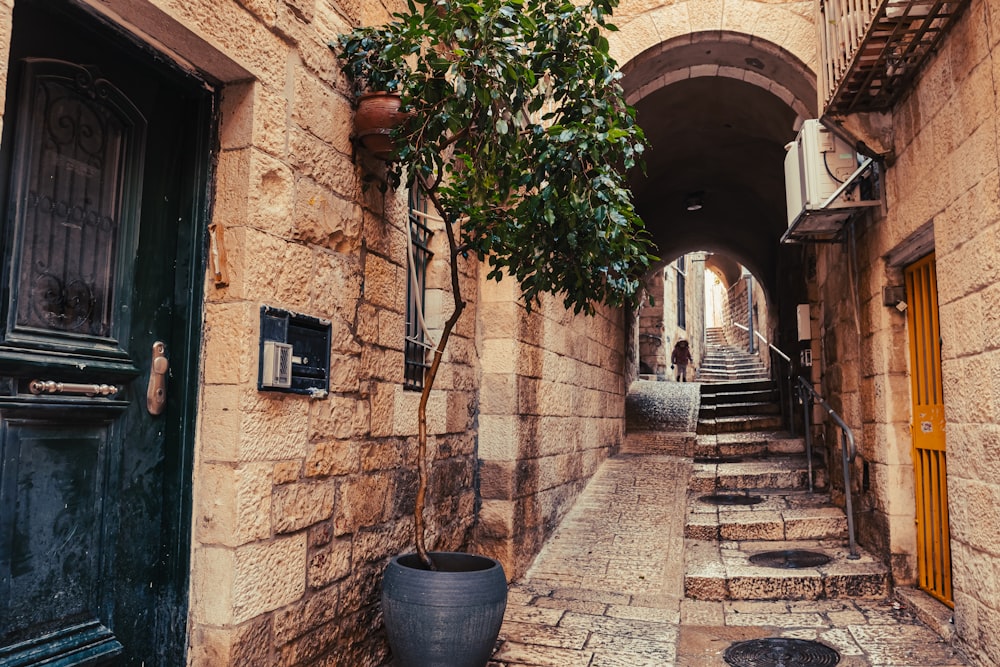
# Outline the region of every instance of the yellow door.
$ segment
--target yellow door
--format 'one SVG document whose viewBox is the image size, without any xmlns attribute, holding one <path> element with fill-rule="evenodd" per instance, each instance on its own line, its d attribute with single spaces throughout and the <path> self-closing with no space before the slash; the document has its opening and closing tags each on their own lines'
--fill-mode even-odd
<svg viewBox="0 0 1000 667">
<path fill-rule="evenodd" d="M 949 606 L 953 606 L 947 489 L 944 400 L 943 396 L 935 261 L 933 253 L 908 267 L 905 272 L 907 296 L 913 413 L 912 432 L 916 513 L 918 574 L 920 587 Z"/>
</svg>

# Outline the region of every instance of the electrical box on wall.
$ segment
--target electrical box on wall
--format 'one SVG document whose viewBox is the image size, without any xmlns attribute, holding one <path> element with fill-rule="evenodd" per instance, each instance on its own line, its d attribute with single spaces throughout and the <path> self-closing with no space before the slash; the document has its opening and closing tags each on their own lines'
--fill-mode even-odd
<svg viewBox="0 0 1000 667">
<path fill-rule="evenodd" d="M 262 305 L 260 313 L 260 340 L 258 389 L 262 391 L 279 391 L 325 397 L 329 390 L 331 333 L 331 325 L 329 321 Z"/>
<path fill-rule="evenodd" d="M 837 236 L 847 220 L 861 209 L 881 205 L 878 183 L 878 170 L 872 160 L 858 155 L 854 148 L 815 119 L 805 120 L 795 141 L 787 145 L 784 166 L 788 231 L 781 241 L 799 241 L 807 239 L 825 240 Z"/>
<path fill-rule="evenodd" d="M 798 340 L 803 341 L 807 341 L 812 339 L 810 313 L 810 304 L 798 304 L 796 311 L 797 319 L 796 317 L 797 324 Z"/>
</svg>

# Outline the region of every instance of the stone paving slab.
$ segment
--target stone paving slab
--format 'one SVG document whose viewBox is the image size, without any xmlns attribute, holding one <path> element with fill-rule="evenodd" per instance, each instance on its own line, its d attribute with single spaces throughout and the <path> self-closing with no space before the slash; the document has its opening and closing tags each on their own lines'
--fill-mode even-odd
<svg viewBox="0 0 1000 667">
<path fill-rule="evenodd" d="M 512 583 L 503 629 L 490 667 L 727 667 L 722 655 L 733 642 L 751 638 L 784 637 L 818 641 L 838 650 L 843 655 L 838 667 L 947 667 L 966 664 L 958 653 L 905 607 L 891 600 L 721 601 L 692 600 L 683 598 L 685 505 L 691 460 L 666 456 L 628 456 L 609 459 L 597 473 L 522 580 Z"/>
<path fill-rule="evenodd" d="M 706 600 L 776 600 L 780 599 L 811 600 L 849 596 L 853 598 L 885 598 L 888 594 L 888 573 L 884 565 L 862 550 L 858 560 L 847 559 L 847 548 L 838 541 L 710 541 L 688 540 L 685 547 L 686 570 L 685 579 L 685 593 L 690 597 Z M 794 569 L 779 569 L 757 565 L 748 561 L 751 555 L 766 551 L 806 550 L 827 555 L 832 560 L 824 565 Z"/>
<path fill-rule="evenodd" d="M 820 540 L 835 538 L 846 534 L 847 525 L 846 516 L 841 509 L 831 505 L 829 495 L 819 493 L 806 496 L 799 494 L 774 494 L 760 497 L 760 502 L 753 505 L 717 505 L 700 499 L 704 494 L 699 492 L 689 494 L 688 506 L 689 511 L 685 528 L 685 536 L 690 539 L 707 540 Z"/>
</svg>

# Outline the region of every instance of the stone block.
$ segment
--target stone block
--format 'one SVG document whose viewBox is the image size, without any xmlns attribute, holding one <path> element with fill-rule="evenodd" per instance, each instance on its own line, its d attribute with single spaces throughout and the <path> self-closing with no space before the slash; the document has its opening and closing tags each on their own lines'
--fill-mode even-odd
<svg viewBox="0 0 1000 667">
<path fill-rule="evenodd" d="M 308 441 L 308 399 L 298 396 L 283 394 L 279 396 L 269 395 L 251 395 L 241 403 L 242 417 L 240 424 L 240 458 L 245 461 L 270 461 L 292 459 L 301 459 L 305 454 Z"/>
<path fill-rule="evenodd" d="M 498 415 L 508 415 L 513 413 L 516 405 L 516 389 L 517 385 L 515 376 L 508 374 L 484 373 L 481 381 L 479 406 L 481 414 Z"/>
<path fill-rule="evenodd" d="M 338 253 L 353 255 L 360 250 L 360 232 L 363 213 L 357 202 L 347 200 L 332 193 L 311 179 L 298 177 L 295 184 L 295 195 L 292 238 L 325 247 Z"/>
<path fill-rule="evenodd" d="M 338 539 L 323 548 L 316 550 L 310 555 L 308 569 L 308 584 L 310 588 L 323 588 L 344 577 L 350 572 L 352 544 L 349 539 Z"/>
<path fill-rule="evenodd" d="M 220 151 L 216 171 L 216 185 L 213 212 L 213 222 L 231 228 L 244 226 L 248 212 L 252 148 L 242 148 L 238 149 Z"/>
<path fill-rule="evenodd" d="M 393 435 L 395 400 L 395 384 L 378 382 L 373 385 L 369 399 L 370 413 L 370 434 L 373 438 Z"/>
<path fill-rule="evenodd" d="M 262 151 L 251 150 L 248 180 L 247 225 L 283 238 L 290 237 L 294 194 L 294 176 L 290 166 Z"/>
<path fill-rule="evenodd" d="M 326 440 L 310 446 L 309 451 L 305 460 L 304 473 L 307 478 L 345 475 L 359 471 L 360 444 L 352 440 Z"/>
<path fill-rule="evenodd" d="M 379 470 L 394 470 L 404 467 L 415 467 L 415 457 L 416 443 L 411 441 L 392 439 L 367 442 L 361 446 L 360 458 L 362 471 L 367 472 Z"/>
<path fill-rule="evenodd" d="M 395 436 L 416 436 L 418 431 L 418 409 L 421 397 L 420 393 L 413 391 L 406 391 L 398 385 L 394 392 L 393 422 L 391 434 Z M 445 415 L 436 413 L 444 409 L 442 392 L 433 392 L 426 407 L 426 412 L 428 433 L 437 433 L 441 431 L 440 424 L 436 423 L 436 428 L 432 427 L 432 413 L 434 416 L 433 421 L 438 422 Z"/>
<path fill-rule="evenodd" d="M 203 349 L 203 381 L 207 384 L 244 384 L 256 379 L 257 365 L 256 354 L 247 354 L 247 350 L 254 350 L 254 340 L 259 318 L 259 306 L 244 302 L 234 303 L 208 303 L 205 307 L 205 315 Z"/>
<path fill-rule="evenodd" d="M 294 73 L 294 104 L 292 110 L 292 120 L 304 129 L 314 134 L 321 140 L 345 154 L 351 154 L 353 149 L 350 142 L 353 114 L 350 102 L 342 95 L 335 91 L 325 82 L 316 77 L 314 73 L 302 67 L 297 67 Z"/>
<path fill-rule="evenodd" d="M 225 665 L 232 664 L 230 656 L 230 647 L 233 631 L 229 629 L 216 628 L 194 625 L 191 632 L 191 647 L 188 658 L 191 667 L 214 667 L 218 665 Z"/>
<path fill-rule="evenodd" d="M 231 634 L 230 664 L 251 667 L 268 667 L 271 659 L 271 619 L 265 616 L 253 619 L 235 628 Z"/>
<path fill-rule="evenodd" d="M 403 352 L 405 339 L 406 325 L 406 319 L 404 314 L 399 312 L 386 310 L 379 310 L 377 317 L 378 334 L 376 340 L 377 344 L 385 348 L 392 349 Z"/>
<path fill-rule="evenodd" d="M 277 485 L 285 484 L 296 481 L 301 478 L 302 464 L 301 460 L 291 460 L 289 461 L 280 461 L 274 464 L 273 471 L 273 482 Z"/>
<path fill-rule="evenodd" d="M 264 462 L 236 467 L 225 465 L 204 465 L 196 481 L 198 487 L 195 499 L 197 510 L 196 537 L 202 544 L 221 544 L 233 546 L 270 536 L 270 528 L 265 518 L 269 513 L 272 483 L 272 466 Z"/>
<path fill-rule="evenodd" d="M 505 338 L 488 338 L 482 342 L 482 351 L 481 366 L 484 373 L 509 375 L 515 372 L 515 363 L 518 357 L 518 345 L 513 339 Z"/>
<path fill-rule="evenodd" d="M 265 232 L 248 228 L 243 235 L 244 241 L 239 253 L 239 264 L 242 268 L 231 283 L 230 292 L 234 294 L 241 285 L 240 296 L 270 305 L 286 308 L 310 314 L 311 286 L 316 270 L 316 254 L 309 248 L 301 244 L 289 242 Z M 231 275 L 236 272 L 237 264 L 233 261 L 235 253 L 230 253 Z"/>
<path fill-rule="evenodd" d="M 477 396 L 473 391 L 452 391 L 446 396 L 447 410 L 445 432 L 449 433 L 464 432 L 473 430 L 475 426 L 475 420 L 479 410 Z"/>
<path fill-rule="evenodd" d="M 334 193 L 348 200 L 361 201 L 360 180 L 357 173 L 358 169 L 352 162 L 350 156 L 325 143 L 310 133 L 293 127 L 290 132 L 290 159 L 292 166 L 299 175 L 308 177 Z M 372 223 L 380 224 L 379 220 Z"/>
<path fill-rule="evenodd" d="M 317 523 L 332 516 L 334 501 L 334 486 L 329 483 L 311 481 L 284 485 L 275 489 L 271 503 L 273 531 L 277 534 L 297 531 Z"/>
<path fill-rule="evenodd" d="M 361 366 L 361 376 L 370 379 L 375 379 L 387 382 L 395 386 L 401 385 L 404 380 L 404 356 L 401 349 L 388 349 L 369 346 L 363 348 L 360 362 Z"/>
<path fill-rule="evenodd" d="M 337 536 L 356 532 L 360 529 L 378 524 L 388 518 L 389 501 L 393 489 L 390 479 L 386 474 L 377 473 L 356 477 L 340 483 L 334 517 Z"/>
<path fill-rule="evenodd" d="M 339 315 L 345 321 L 352 321 L 357 304 L 362 295 L 362 280 L 360 264 L 355 256 L 338 252 L 315 250 L 312 259 L 313 275 L 302 285 L 309 296 L 309 312 L 317 316 L 329 319 Z M 344 245 L 351 246 L 354 242 L 345 242 Z"/>
<path fill-rule="evenodd" d="M 313 402 L 309 406 L 309 419 L 308 440 L 313 441 L 332 438 L 341 439 L 348 439 L 364 435 L 367 431 L 369 422 L 368 403 L 353 396 L 331 395 L 326 400 Z"/>
<path fill-rule="evenodd" d="M 330 358 L 330 393 L 358 393 L 360 389 L 361 374 L 360 376 L 361 362 L 361 355 L 344 355 L 333 353 Z"/>
<path fill-rule="evenodd" d="M 515 461 L 482 461 L 480 469 L 480 491 L 484 499 L 484 504 L 491 500 L 513 500 L 516 496 L 515 473 Z"/>
<path fill-rule="evenodd" d="M 286 537 L 279 537 L 269 542 L 246 545 L 236 550 L 232 557 L 233 576 L 232 607 L 233 622 L 239 623 L 292 603 L 301 598 L 305 590 L 306 556 L 306 534 L 300 533 Z"/>
<path fill-rule="evenodd" d="M 319 592 L 305 600 L 278 611 L 273 615 L 274 639 L 276 647 L 281 647 L 309 632 L 313 631 L 329 622 L 335 618 L 338 606 L 339 590 L 334 587 Z"/>
<path fill-rule="evenodd" d="M 210 547 L 196 546 L 193 552 L 191 602 L 191 613 L 195 622 L 210 625 L 223 626 L 228 625 L 233 621 L 234 581 L 234 550 L 224 547 Z"/>
<path fill-rule="evenodd" d="M 377 307 L 387 308 L 399 312 L 404 312 L 405 287 L 405 273 L 402 268 L 378 256 L 368 255 L 365 262 L 364 273 L 364 294 L 367 301 Z"/>
<path fill-rule="evenodd" d="M 199 409 L 200 425 L 199 429 L 201 434 L 199 441 L 201 447 L 200 460 L 208 462 L 215 461 L 234 462 L 239 460 L 239 428 L 240 418 L 239 405 L 241 389 L 233 385 L 214 385 L 201 392 L 201 403 Z"/>
<path fill-rule="evenodd" d="M 510 537 L 514 532 L 515 505 L 512 501 L 504 500 L 484 500 L 482 507 L 477 528 L 481 536 L 485 538 L 499 538 Z"/>
<path fill-rule="evenodd" d="M 480 415 L 479 442 L 479 455 L 485 461 L 515 461 L 518 456 L 518 420 L 517 416 Z"/>
</svg>

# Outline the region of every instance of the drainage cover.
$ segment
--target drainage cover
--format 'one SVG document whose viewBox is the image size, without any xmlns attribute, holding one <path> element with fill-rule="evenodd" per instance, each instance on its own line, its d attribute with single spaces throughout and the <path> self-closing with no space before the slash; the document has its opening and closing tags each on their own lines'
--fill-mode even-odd
<svg viewBox="0 0 1000 667">
<path fill-rule="evenodd" d="M 726 663 L 735 667 L 831 667 L 839 663 L 841 655 L 835 650 L 819 642 L 790 638 L 765 638 L 734 643 L 725 652 L 723 657 Z"/>
<path fill-rule="evenodd" d="M 700 501 L 717 505 L 754 505 L 763 502 L 763 498 L 759 496 L 753 496 L 742 494 L 714 494 L 699 497 Z"/>
<path fill-rule="evenodd" d="M 788 569 L 793 569 L 817 567 L 830 562 L 831 558 L 825 554 L 804 550 L 780 550 L 778 551 L 764 552 L 752 555 L 749 559 L 751 563 L 765 567 Z"/>
</svg>

